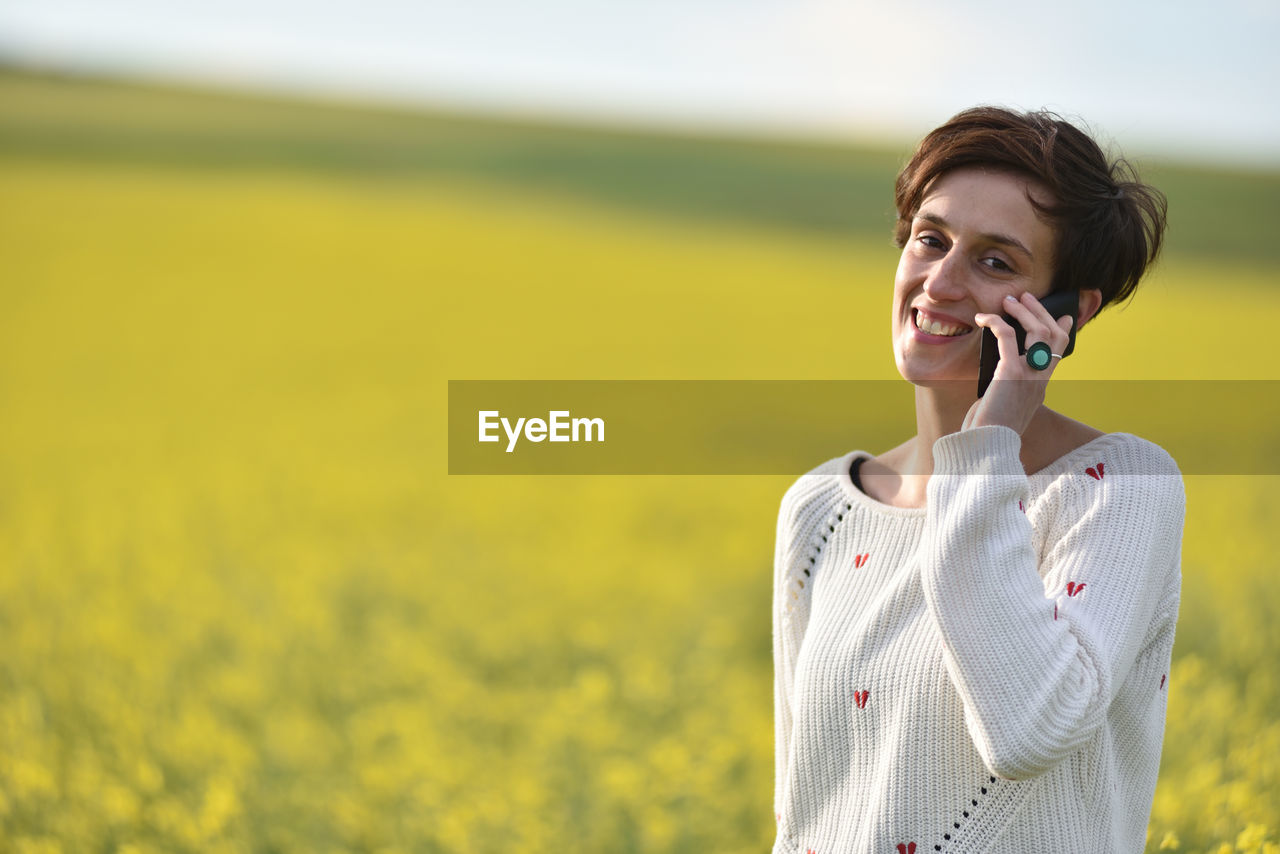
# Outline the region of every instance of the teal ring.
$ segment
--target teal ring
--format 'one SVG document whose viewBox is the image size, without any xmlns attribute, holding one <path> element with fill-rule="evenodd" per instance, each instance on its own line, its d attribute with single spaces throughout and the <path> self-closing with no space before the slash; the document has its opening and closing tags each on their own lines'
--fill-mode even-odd
<svg viewBox="0 0 1280 854">
<path fill-rule="evenodd" d="M 1029 347 L 1026 353 L 1026 361 L 1031 368 L 1037 371 L 1042 371 L 1048 368 L 1051 363 L 1053 355 L 1050 346 L 1043 342 L 1038 342 Z"/>
</svg>

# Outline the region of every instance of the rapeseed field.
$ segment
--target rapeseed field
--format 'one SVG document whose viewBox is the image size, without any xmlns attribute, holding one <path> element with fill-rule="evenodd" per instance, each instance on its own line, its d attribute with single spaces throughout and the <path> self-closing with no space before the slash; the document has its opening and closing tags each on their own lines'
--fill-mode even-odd
<svg viewBox="0 0 1280 854">
<path fill-rule="evenodd" d="M 22 137 L 52 100 L 6 114 L 0 168 L 0 258 L 4 259 L 0 346 L 0 852 L 761 852 L 772 842 L 772 713 L 769 602 L 775 512 L 790 477 L 450 477 L 446 472 L 446 382 L 451 379 L 834 379 L 894 377 L 886 322 L 896 253 L 884 239 L 658 210 L 520 181 L 448 170 L 371 173 L 264 163 L 181 163 L 88 150 L 81 136 L 59 149 L 53 121 Z M 1147 851 L 1280 853 L 1279 573 L 1273 545 L 1280 477 L 1190 474 L 1183 593 L 1162 767 Z M 1243 328 L 1280 310 L 1275 270 L 1261 257 L 1174 250 L 1130 308 L 1101 316 L 1060 371 L 1065 378 L 1278 379 L 1266 339 Z"/>
</svg>

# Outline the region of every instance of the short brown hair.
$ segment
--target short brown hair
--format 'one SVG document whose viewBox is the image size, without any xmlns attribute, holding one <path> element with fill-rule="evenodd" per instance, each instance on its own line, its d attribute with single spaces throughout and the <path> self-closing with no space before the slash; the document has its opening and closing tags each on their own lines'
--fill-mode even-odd
<svg viewBox="0 0 1280 854">
<path fill-rule="evenodd" d="M 965 110 L 925 136 L 896 180 L 895 199 L 898 215 L 894 242 L 901 249 L 909 238 L 912 222 L 932 182 L 948 171 L 968 165 L 1006 170 L 1037 181 L 1050 191 L 1053 199 L 1045 205 L 1030 199 L 1038 214 L 1054 228 L 1056 237 L 1052 291 L 1098 288 L 1103 293 L 1102 307 L 1130 298 L 1145 270 L 1159 256 L 1167 215 L 1167 201 L 1161 192 L 1141 182 L 1132 166 L 1123 159 L 1109 160 L 1094 140 L 1086 133 L 1050 111 L 1020 113 L 1001 108 L 985 106 Z"/>
</svg>

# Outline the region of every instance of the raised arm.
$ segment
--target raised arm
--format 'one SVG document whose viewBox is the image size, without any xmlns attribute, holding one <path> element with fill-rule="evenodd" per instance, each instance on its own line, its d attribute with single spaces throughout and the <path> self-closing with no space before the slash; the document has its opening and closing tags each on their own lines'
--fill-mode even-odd
<svg viewBox="0 0 1280 854">
<path fill-rule="evenodd" d="M 944 436 L 934 444 L 935 469 L 928 488 L 928 513 L 921 555 L 924 596 L 945 644 L 945 666 L 964 704 L 966 723 L 976 748 L 992 773 L 1008 779 L 1023 779 L 1044 773 L 1083 745 L 1104 722 L 1112 700 L 1156 630 L 1176 617 L 1184 498 L 1182 480 L 1170 458 L 1150 443 L 1102 444 L 1097 460 L 1081 461 L 1080 471 L 1055 483 L 1060 493 L 1044 498 L 1055 503 L 1058 515 L 1052 522 L 1052 538 L 1038 555 L 1032 544 L 1032 526 L 1027 517 L 1028 480 L 1019 461 L 1020 436 L 1005 426 L 984 426 Z"/>
</svg>

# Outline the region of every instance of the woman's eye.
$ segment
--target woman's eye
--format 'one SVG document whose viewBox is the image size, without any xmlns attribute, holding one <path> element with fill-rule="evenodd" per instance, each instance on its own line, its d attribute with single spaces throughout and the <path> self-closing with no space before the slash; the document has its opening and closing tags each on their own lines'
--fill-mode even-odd
<svg viewBox="0 0 1280 854">
<path fill-rule="evenodd" d="M 994 257 L 991 257 L 983 259 L 983 263 L 995 270 L 1002 272 L 1013 272 L 1013 268 L 1009 266 L 1006 262 L 999 258 Z"/>
<path fill-rule="evenodd" d="M 917 237 L 917 240 L 924 245 L 930 248 L 939 249 L 944 248 L 942 241 L 934 235 L 930 234 L 924 234 Z"/>
</svg>

